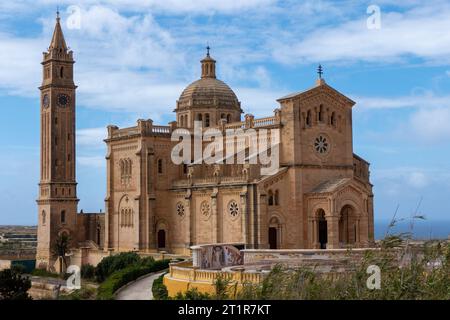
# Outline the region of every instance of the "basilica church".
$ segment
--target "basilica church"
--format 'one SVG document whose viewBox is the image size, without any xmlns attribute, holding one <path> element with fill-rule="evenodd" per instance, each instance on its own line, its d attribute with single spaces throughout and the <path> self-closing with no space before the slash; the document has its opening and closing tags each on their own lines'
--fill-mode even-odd
<svg viewBox="0 0 450 320">
<path fill-rule="evenodd" d="M 55 260 L 53 248 L 56 239 L 63 234 L 69 236 L 72 249 L 86 248 L 97 252 L 126 251 L 152 252 L 163 251 L 180 254 L 188 254 L 191 246 L 199 244 L 229 243 L 238 244 L 247 248 L 272 249 L 312 248 L 321 249 L 370 246 L 374 241 L 373 195 L 369 175 L 369 163 L 354 153 L 352 134 L 352 110 L 356 103 L 326 83 L 320 70 L 318 78 L 309 89 L 289 94 L 278 99 L 278 107 L 265 118 L 257 118 L 244 112 L 246 102 L 240 100 L 229 86 L 217 78 L 216 63 L 209 50 L 199 65 L 199 79 L 188 85 L 173 104 L 175 120 L 166 125 L 157 125 L 151 120 L 138 119 L 134 127 L 122 128 L 112 125 L 108 126 L 104 142 L 107 146 L 106 162 L 107 178 L 106 182 L 105 209 L 103 213 L 88 213 L 78 212 L 76 172 L 76 86 L 74 82 L 74 58 L 66 43 L 58 15 L 51 44 L 43 56 L 43 80 L 40 90 L 41 160 L 38 205 L 39 218 L 37 260 L 38 267 L 49 267 Z M 276 130 L 279 134 L 279 167 L 268 175 L 263 175 L 259 163 L 223 164 L 198 162 L 175 164 L 170 154 L 178 142 L 171 139 L 173 132 L 181 128 L 193 135 L 195 123 L 202 123 L 203 129 L 214 128 L 221 132 L 231 129 Z"/>
</svg>

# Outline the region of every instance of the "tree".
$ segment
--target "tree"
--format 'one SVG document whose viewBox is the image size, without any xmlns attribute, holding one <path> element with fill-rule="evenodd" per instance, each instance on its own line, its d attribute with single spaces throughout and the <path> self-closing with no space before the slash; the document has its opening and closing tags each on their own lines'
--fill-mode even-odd
<svg viewBox="0 0 450 320">
<path fill-rule="evenodd" d="M 27 277 L 20 274 L 11 269 L 7 269 L 0 272 L 0 300 L 31 300 L 31 298 L 27 292 L 31 287 L 31 281 Z"/>
<path fill-rule="evenodd" d="M 69 250 L 70 246 L 70 237 L 65 233 L 63 233 L 57 237 L 54 244 L 53 249 L 53 254 L 58 257 L 59 260 L 60 258 L 60 268 L 59 273 L 62 275 L 63 271 L 62 267 L 64 263 L 64 266 L 66 270 L 67 268 L 66 254 Z"/>
</svg>

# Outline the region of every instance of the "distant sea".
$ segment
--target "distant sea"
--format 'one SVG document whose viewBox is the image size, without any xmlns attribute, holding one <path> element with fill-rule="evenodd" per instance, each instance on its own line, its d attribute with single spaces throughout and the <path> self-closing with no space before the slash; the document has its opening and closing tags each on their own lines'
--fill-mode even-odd
<svg viewBox="0 0 450 320">
<path fill-rule="evenodd" d="M 441 239 L 447 239 L 450 235 L 450 220 L 415 220 L 412 232 L 413 234 L 413 238 L 418 240 Z M 375 239 L 382 239 L 385 235 L 387 229 L 391 221 L 385 220 L 379 220 L 375 222 Z M 398 223 L 390 230 L 390 234 L 395 233 L 410 232 L 410 228 L 409 221 L 403 221 Z"/>
</svg>

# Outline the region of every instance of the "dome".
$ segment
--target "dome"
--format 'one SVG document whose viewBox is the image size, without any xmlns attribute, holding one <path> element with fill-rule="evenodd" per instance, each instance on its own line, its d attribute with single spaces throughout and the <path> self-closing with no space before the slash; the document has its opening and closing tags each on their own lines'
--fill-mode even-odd
<svg viewBox="0 0 450 320">
<path fill-rule="evenodd" d="M 240 109 L 240 104 L 236 95 L 230 87 L 225 83 L 213 77 L 204 77 L 194 82 L 184 89 L 179 99 L 178 104 L 178 108 L 193 107 L 207 107 L 211 106 L 221 108 Z"/>
<path fill-rule="evenodd" d="M 177 104 L 177 109 L 180 111 L 185 109 L 198 108 L 211 108 L 230 110 L 242 112 L 237 96 L 229 86 L 216 78 L 216 61 L 209 55 L 209 47 L 207 47 L 207 55 L 201 62 L 201 79 L 198 80 L 190 84 L 182 93 Z"/>
</svg>

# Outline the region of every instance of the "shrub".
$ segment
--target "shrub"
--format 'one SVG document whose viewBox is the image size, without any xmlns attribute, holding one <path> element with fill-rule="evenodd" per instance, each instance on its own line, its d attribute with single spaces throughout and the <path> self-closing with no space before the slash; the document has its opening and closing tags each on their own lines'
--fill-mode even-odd
<svg viewBox="0 0 450 320">
<path fill-rule="evenodd" d="M 25 266 L 20 264 L 14 264 L 16 265 L 11 265 L 11 268 L 10 268 L 14 273 L 19 274 L 24 274 L 26 270 Z"/>
<path fill-rule="evenodd" d="M 339 299 L 350 300 L 421 300 L 450 299 L 450 244 L 443 245 L 438 243 L 424 245 L 420 254 L 408 253 L 411 260 L 405 264 L 401 264 L 402 259 L 397 256 L 399 252 L 406 252 L 405 247 L 400 250 L 384 248 L 378 252 L 372 252 L 365 256 L 354 272 L 348 272 L 334 279 L 323 277 L 312 270 L 302 268 L 294 270 L 279 266 L 273 269 L 261 284 L 247 284 L 237 295 L 237 299 L 262 299 L 329 300 Z M 369 265 L 378 265 L 381 270 L 381 288 L 377 290 L 371 290 L 367 288 L 366 283 L 368 276 L 366 270 Z M 401 242 L 396 241 L 396 246 Z"/>
<path fill-rule="evenodd" d="M 59 274 L 50 272 L 44 269 L 34 269 L 31 273 L 31 275 L 35 276 L 44 277 L 59 278 L 60 276 Z"/>
<path fill-rule="evenodd" d="M 88 287 L 82 286 L 82 288 L 78 290 L 76 290 L 71 293 L 67 295 L 60 295 L 58 299 L 61 300 L 94 300 L 96 296 L 96 289 L 92 287 Z"/>
<path fill-rule="evenodd" d="M 125 252 L 127 253 L 122 253 L 104 258 L 102 260 L 97 266 L 95 273 L 96 278 L 98 282 L 102 282 L 110 275 L 115 272 L 128 267 L 129 266 L 137 263 L 141 261 L 141 260 L 138 254 L 134 252 Z"/>
<path fill-rule="evenodd" d="M 209 300 L 214 299 L 207 293 L 203 293 L 199 292 L 197 288 L 193 288 L 188 290 L 184 293 L 178 292 L 176 296 L 173 298 L 176 300 Z"/>
<path fill-rule="evenodd" d="M 120 288 L 126 284 L 130 282 L 135 280 L 140 277 L 150 273 L 166 269 L 167 269 L 171 260 L 158 260 L 150 264 L 142 265 L 142 261 L 129 266 L 121 270 L 117 271 L 112 274 L 99 286 L 97 295 L 97 299 L 102 300 L 110 300 L 114 299 L 114 293 Z"/>
<path fill-rule="evenodd" d="M 31 287 L 31 282 L 28 278 L 17 273 L 10 269 L 5 269 L 7 270 L 0 271 L 0 300 L 30 300 L 31 298 L 27 292 Z"/>
<path fill-rule="evenodd" d="M 156 300 L 167 300 L 168 298 L 168 292 L 167 288 L 163 283 L 164 275 L 166 274 L 163 274 L 154 281 L 153 284 L 152 288 L 153 298 Z"/>
<path fill-rule="evenodd" d="M 90 264 L 87 264 L 82 266 L 80 271 L 82 279 L 93 279 L 95 276 L 95 268 L 94 266 Z"/>
</svg>

